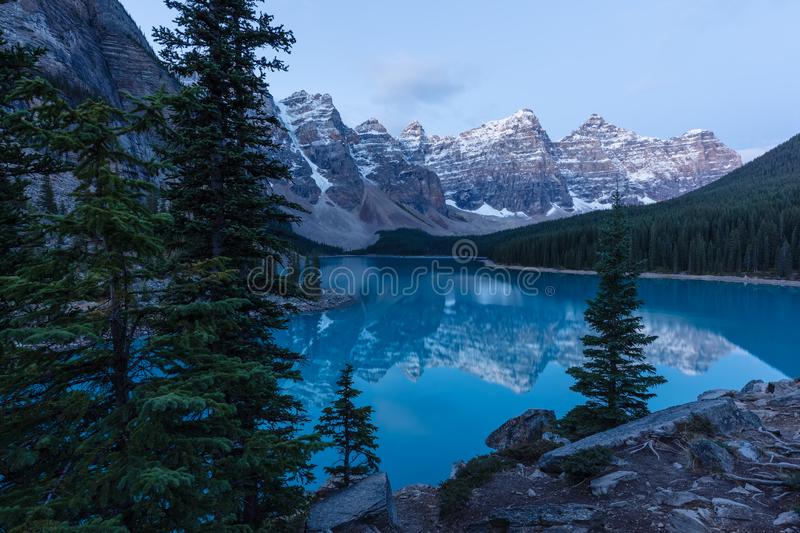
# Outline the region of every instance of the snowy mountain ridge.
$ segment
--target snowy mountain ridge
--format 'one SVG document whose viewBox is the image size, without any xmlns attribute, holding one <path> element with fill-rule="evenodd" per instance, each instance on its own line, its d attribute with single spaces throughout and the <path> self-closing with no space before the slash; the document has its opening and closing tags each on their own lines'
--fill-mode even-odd
<svg viewBox="0 0 800 533">
<path fill-rule="evenodd" d="M 276 103 L 268 94 L 264 111 L 277 116 L 284 127 L 274 130 L 275 156 L 290 168 L 293 182 L 266 185 L 305 208 L 295 229 L 302 236 L 348 249 L 361 248 L 377 240 L 377 232 L 402 228 L 418 229 L 433 235 L 468 235 L 481 234 L 607 207 L 611 192 L 619 185 L 629 203 L 648 203 L 671 198 L 707 184 L 742 164 L 738 154 L 720 142 L 709 130 L 693 130 L 668 140 L 645 137 L 610 124 L 596 114 L 564 139 L 552 141 L 530 108 L 452 136 L 428 136 L 420 122 L 413 122 L 396 138 L 374 118 L 352 128 L 344 123 L 330 95 L 299 91 Z M 117 0 L 30 0 L 0 4 L 0 19 L 9 41 L 48 48 L 41 62 L 42 72 L 77 101 L 88 96 L 105 98 L 118 106 L 123 91 L 142 97 L 163 86 L 172 91 L 180 85 L 163 69 L 141 32 Z M 123 141 L 136 154 L 149 154 L 156 139 L 137 134 Z M 58 197 L 66 198 L 74 184 L 68 175 L 54 184 Z"/>
</svg>

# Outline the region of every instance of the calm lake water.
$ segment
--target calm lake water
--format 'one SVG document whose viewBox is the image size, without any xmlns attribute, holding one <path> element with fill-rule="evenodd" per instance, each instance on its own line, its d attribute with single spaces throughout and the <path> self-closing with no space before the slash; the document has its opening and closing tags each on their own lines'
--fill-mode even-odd
<svg viewBox="0 0 800 533">
<path fill-rule="evenodd" d="M 379 455 L 395 489 L 411 483 L 438 483 L 449 475 L 451 463 L 489 451 L 483 440 L 496 426 L 530 408 L 548 408 L 562 415 L 582 399 L 568 389 L 572 382 L 565 369 L 582 361 L 580 337 L 587 333 L 582 314 L 597 285 L 596 277 L 547 273 L 520 278 L 520 272 L 491 270 L 476 262 L 462 264 L 450 259 L 348 257 L 323 260 L 324 281 L 357 296 L 357 302 L 349 307 L 293 317 L 287 331 L 279 333 L 280 342 L 308 357 L 302 369 L 305 382 L 292 388 L 304 401 L 313 420 L 332 397 L 338 372 L 347 361 L 356 368 L 357 386 L 364 391 L 361 400 L 373 406 L 379 431 Z M 649 350 L 650 359 L 669 382 L 657 389 L 652 410 L 693 400 L 699 393 L 712 388 L 739 388 L 751 379 L 773 380 L 800 375 L 800 289 L 695 281 L 644 279 L 639 281 L 640 295 L 646 303 L 641 311 L 649 333 L 659 337 Z M 329 464 L 332 455 L 327 451 L 314 458 L 317 464 Z"/>
</svg>

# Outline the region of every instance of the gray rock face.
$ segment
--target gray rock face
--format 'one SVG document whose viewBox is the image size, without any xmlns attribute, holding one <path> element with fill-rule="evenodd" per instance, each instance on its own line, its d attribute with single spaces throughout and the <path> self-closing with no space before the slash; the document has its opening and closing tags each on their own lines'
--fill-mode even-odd
<svg viewBox="0 0 800 533">
<path fill-rule="evenodd" d="M 734 459 L 732 455 L 724 448 L 718 444 L 708 439 L 700 439 L 690 443 L 689 449 L 694 459 L 697 466 L 704 471 L 729 473 L 733 471 Z"/>
<path fill-rule="evenodd" d="M 312 506 L 305 529 L 310 533 L 326 533 L 330 531 L 338 533 L 355 533 L 371 526 L 384 533 L 398 530 L 398 522 L 390 484 L 386 473 L 379 473 L 368 477 L 354 485 L 333 493 Z"/>
<path fill-rule="evenodd" d="M 553 410 L 529 409 L 520 416 L 510 419 L 490 434 L 486 440 L 487 446 L 499 450 L 519 447 L 540 440 L 544 432 L 548 430 L 555 422 L 555 414 Z"/>
<path fill-rule="evenodd" d="M 21 43 L 44 48 L 48 51 L 40 64 L 44 74 L 75 99 L 101 96 L 118 106 L 122 103 L 121 92 L 129 92 L 136 95 L 147 94 L 163 86 L 170 88 L 176 86 L 175 82 L 158 63 L 152 50 L 136 24 L 117 0 L 27 0 L 19 2 L 3 3 L 0 7 L 0 19 L 6 38 L 13 43 Z"/>
<path fill-rule="evenodd" d="M 618 182 L 628 203 L 648 203 L 672 198 L 708 184 L 742 165 L 739 154 L 723 144 L 710 131 L 692 130 L 677 137 L 662 139 L 642 136 L 609 123 L 595 113 L 580 127 L 557 143 L 556 152 L 560 171 L 566 178 L 572 195 L 586 202 L 609 203 L 610 194 Z"/>
<path fill-rule="evenodd" d="M 548 213 L 555 204 L 565 208 L 572 207 L 571 198 L 552 152 L 553 144 L 532 111 L 524 109 L 507 118 L 487 123 L 453 137 L 427 137 L 419 123 L 413 123 L 406 128 L 399 139 L 409 160 L 422 162 L 439 175 L 445 193 L 460 209 L 477 210 L 486 204 L 492 208 L 531 215 Z"/>
<path fill-rule="evenodd" d="M 558 142 L 552 142 L 531 110 L 522 110 L 507 118 L 490 122 L 455 136 L 427 136 L 420 122 L 413 122 L 401 133 L 400 140 L 407 158 L 415 163 L 427 165 L 439 175 L 447 198 L 461 209 L 476 210 L 486 205 L 495 210 L 543 215 L 550 213 L 561 215 L 597 209 L 609 204 L 611 193 L 620 185 L 627 203 L 644 204 L 671 198 L 698 188 L 741 166 L 740 155 L 721 143 L 710 131 L 696 130 L 668 139 L 645 137 L 611 124 L 598 115 L 593 115 L 579 128 Z"/>
<path fill-rule="evenodd" d="M 668 434 L 675 431 L 677 424 L 687 421 L 692 414 L 706 417 L 720 434 L 734 434 L 746 428 L 759 428 L 761 423 L 757 416 L 748 411 L 739 409 L 731 398 L 726 397 L 715 400 L 699 401 L 672 407 L 655 413 L 604 432 L 599 433 L 546 453 L 540 458 L 539 466 L 545 469 L 557 469 L 565 458 L 580 450 L 596 446 L 615 447 L 623 445 L 628 441 L 636 441 L 650 434 Z"/>
<path fill-rule="evenodd" d="M 352 147 L 352 154 L 365 179 L 373 181 L 396 202 L 412 207 L 422 214 L 431 208 L 443 213 L 447 212 L 444 195 L 439 178 L 434 172 L 423 166 L 410 163 L 405 157 L 398 141 L 388 133 L 384 126 L 375 119 L 370 119 L 355 128 L 359 140 Z"/>
<path fill-rule="evenodd" d="M 317 184 L 336 205 L 348 210 L 355 208 L 360 204 L 364 195 L 364 183 L 358 167 L 350 154 L 350 144 L 358 140 L 357 134 L 343 123 L 338 111 L 334 106 L 330 94 L 310 94 L 304 91 L 300 91 L 280 101 L 278 105 L 283 119 L 293 138 L 304 155 L 316 168 L 316 174 L 325 173 L 317 178 Z"/>
<path fill-rule="evenodd" d="M 0 22 L 6 39 L 11 43 L 43 48 L 47 51 L 39 63 L 41 73 L 64 92 L 67 97 L 76 103 L 90 96 L 102 98 L 117 106 L 125 105 L 124 92 L 139 95 L 149 94 L 160 88 L 173 89 L 178 85 L 157 60 L 147 41 L 122 5 L 116 0 L 26 0 L 0 4 Z M 139 134 L 131 134 L 122 138 L 122 144 L 137 157 L 146 158 L 152 154 L 153 137 Z M 71 176 L 63 175 L 54 179 L 53 184 L 57 197 L 69 203 L 68 195 L 76 184 Z M 35 196 L 39 189 L 35 176 L 29 193 Z"/>
</svg>

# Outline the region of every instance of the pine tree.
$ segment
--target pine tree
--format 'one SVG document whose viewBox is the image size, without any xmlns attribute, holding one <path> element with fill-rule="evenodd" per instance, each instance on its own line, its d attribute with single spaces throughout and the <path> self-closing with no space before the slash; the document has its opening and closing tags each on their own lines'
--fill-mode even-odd
<svg viewBox="0 0 800 533">
<path fill-rule="evenodd" d="M 615 193 L 612 216 L 601 232 L 599 258 L 596 268 L 600 279 L 597 295 L 591 300 L 585 314 L 585 319 L 595 333 L 583 337 L 585 363 L 580 367 L 573 367 L 567 371 L 577 382 L 570 388 L 588 398 L 588 403 L 569 412 L 563 422 L 565 429 L 576 435 L 583 435 L 611 428 L 648 413 L 647 400 L 655 396 L 649 389 L 666 381 L 645 359 L 644 348 L 656 339 L 643 333 L 642 319 L 634 314 L 642 302 L 638 299 L 636 283 L 640 268 L 631 261 L 631 235 L 619 193 Z"/>
<path fill-rule="evenodd" d="M 30 150 L 19 129 L 26 123 L 35 123 L 45 130 L 51 125 L 42 122 L 35 112 L 25 107 L 19 100 L 22 96 L 16 93 L 22 81 L 36 77 L 35 66 L 43 51 L 39 49 L 30 49 L 19 45 L 9 46 L 0 29 L 0 229 L 0 276 L 13 274 L 32 249 L 37 247 L 40 243 L 35 231 L 35 218 L 31 212 L 26 192 L 31 175 L 40 175 L 48 178 L 52 174 L 63 170 L 63 166 L 55 161 L 46 153 Z M 44 100 L 47 96 L 43 90 L 33 96 L 46 107 Z"/>
<path fill-rule="evenodd" d="M 311 478 L 310 456 L 318 447 L 315 439 L 298 434 L 306 418 L 301 403 L 284 389 L 286 382 L 301 379 L 295 367 L 301 356 L 277 346 L 272 333 L 284 324 L 283 310 L 247 289 L 247 272 L 262 261 L 273 263 L 288 250 L 271 229 L 294 219 L 283 210 L 287 203 L 281 196 L 270 193 L 269 181 L 289 178 L 288 170 L 270 156 L 275 118 L 265 114 L 267 91 L 264 73 L 286 68 L 278 59 L 267 60 L 257 55 L 260 48 L 288 51 L 294 40 L 291 33 L 274 24 L 271 16 L 257 13 L 255 0 L 166 0 L 166 5 L 176 11 L 175 29 L 158 28 L 154 35 L 162 47 L 162 59 L 174 75 L 192 82 L 169 100 L 170 130 L 165 133 L 164 157 L 170 162 L 164 193 L 175 222 L 169 246 L 173 261 L 169 270 L 170 282 L 163 297 L 163 315 L 148 348 L 161 359 L 162 379 L 151 383 L 142 398 L 142 409 L 158 430 L 141 435 L 143 450 L 162 470 L 153 473 L 153 484 L 163 491 L 160 499 L 151 500 L 151 513 L 161 521 L 161 530 L 238 527 L 243 531 L 287 528 L 305 502 L 302 483 Z"/>
<path fill-rule="evenodd" d="M 154 370 L 148 354 L 135 342 L 149 314 L 150 303 L 143 296 L 153 268 L 163 254 L 157 228 L 167 220 L 153 215 L 143 206 L 148 183 L 118 173 L 121 166 L 143 165 L 124 150 L 119 137 L 145 127 L 145 116 L 125 113 L 101 101 L 88 100 L 74 109 L 69 107 L 53 88 L 41 79 L 22 81 L 15 93 L 32 112 L 56 127 L 44 129 L 29 123 L 30 148 L 51 150 L 69 161 L 78 186 L 71 194 L 75 208 L 66 215 L 51 215 L 45 228 L 50 245 L 25 262 L 14 275 L 0 279 L 0 292 L 10 308 L 10 320 L 0 335 L 4 348 L 0 395 L 4 401 L 0 427 L 1 448 L 6 451 L 0 495 L 0 524 L 27 530 L 81 526 L 110 531 L 135 528 L 136 500 L 132 488 L 141 467 L 130 452 L 130 429 L 136 422 L 133 399 L 138 382 Z"/>
<path fill-rule="evenodd" d="M 340 456 L 340 462 L 335 466 L 325 468 L 325 472 L 333 476 L 339 486 L 349 486 L 357 478 L 377 471 L 380 460 L 376 454 L 377 447 L 376 438 L 377 427 L 371 421 L 373 411 L 370 406 L 356 407 L 353 401 L 362 393 L 354 388 L 353 367 L 348 363 L 343 369 L 337 382 L 338 387 L 336 400 L 324 410 L 314 430 L 319 434 L 330 439 L 329 445 L 336 448 Z"/>
<path fill-rule="evenodd" d="M 48 214 L 58 214 L 58 206 L 56 200 L 55 193 L 50 176 L 48 175 L 42 179 L 40 190 L 39 207 L 42 212 Z"/>
</svg>

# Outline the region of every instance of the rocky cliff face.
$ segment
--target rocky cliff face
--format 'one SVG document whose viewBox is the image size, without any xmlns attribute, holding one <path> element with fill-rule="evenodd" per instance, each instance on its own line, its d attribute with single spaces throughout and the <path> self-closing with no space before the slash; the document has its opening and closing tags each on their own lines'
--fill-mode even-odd
<svg viewBox="0 0 800 533">
<path fill-rule="evenodd" d="M 0 25 L 7 41 L 43 48 L 47 51 L 39 65 L 44 76 L 51 80 L 75 103 L 88 97 L 102 98 L 118 106 L 125 106 L 124 92 L 134 95 L 147 95 L 161 88 L 173 91 L 178 85 L 160 64 L 144 36 L 118 0 L 21 0 L 0 4 Z M 123 144 L 137 157 L 146 158 L 151 154 L 154 138 L 148 135 L 132 134 L 123 139 Z M 57 194 L 68 202 L 67 194 L 75 185 L 70 176 L 59 176 L 53 184 Z M 33 185 L 31 192 L 36 195 L 38 187 Z"/>
<path fill-rule="evenodd" d="M 482 213 L 540 215 L 562 215 L 607 207 L 611 194 L 619 185 L 628 203 L 643 204 L 672 198 L 708 184 L 741 165 L 738 153 L 722 144 L 710 131 L 692 130 L 680 136 L 668 139 L 645 137 L 611 124 L 598 115 L 592 115 L 582 126 L 560 141 L 552 142 L 531 110 L 521 110 L 508 118 L 488 123 L 453 137 L 428 137 L 419 122 L 412 122 L 401 134 L 400 140 L 408 160 L 427 165 L 439 175 L 448 200 L 458 208 Z"/>
<path fill-rule="evenodd" d="M 556 144 L 555 149 L 559 169 L 568 181 L 571 193 L 580 202 L 607 204 L 618 183 L 629 203 L 650 203 L 675 197 L 705 185 L 742 165 L 739 154 L 722 144 L 710 131 L 692 130 L 677 137 L 662 139 L 642 136 L 609 123 L 598 115 L 592 115 L 584 124 Z"/>
<path fill-rule="evenodd" d="M 67 94 L 76 99 L 88 97 L 102 97 L 117 105 L 122 104 L 122 92 L 138 95 L 148 94 L 163 86 L 176 87 L 174 81 L 158 62 L 146 39 L 120 3 L 115 0 L 20 0 L 0 5 L 0 22 L 6 38 L 13 43 L 22 43 L 44 48 L 48 51 L 40 65 L 47 76 L 56 82 Z"/>
<path fill-rule="evenodd" d="M 464 214 L 448 208 L 440 182 L 436 173 L 406 157 L 398 140 L 391 136 L 376 119 L 369 120 L 353 129 L 344 124 L 330 96 L 299 91 L 276 103 L 267 103 L 285 127 L 275 134 L 279 157 L 292 171 L 294 181 L 286 192 L 309 212 L 295 228 L 299 233 L 312 239 L 332 243 L 349 248 L 361 247 L 375 240 L 377 231 L 400 228 L 415 228 L 434 234 L 451 234 L 490 231 L 499 227 L 476 215 Z M 505 222 L 500 227 L 513 227 L 513 223 Z"/>
<path fill-rule="evenodd" d="M 410 159 L 422 162 L 438 174 L 448 196 L 458 208 L 473 211 L 485 211 L 490 208 L 529 215 L 546 214 L 555 204 L 568 208 L 572 205 L 566 182 L 561 174 L 553 153 L 551 141 L 532 111 L 524 109 L 507 118 L 487 123 L 453 137 L 427 137 L 419 123 L 413 123 L 403 131 L 401 142 Z"/>
</svg>

